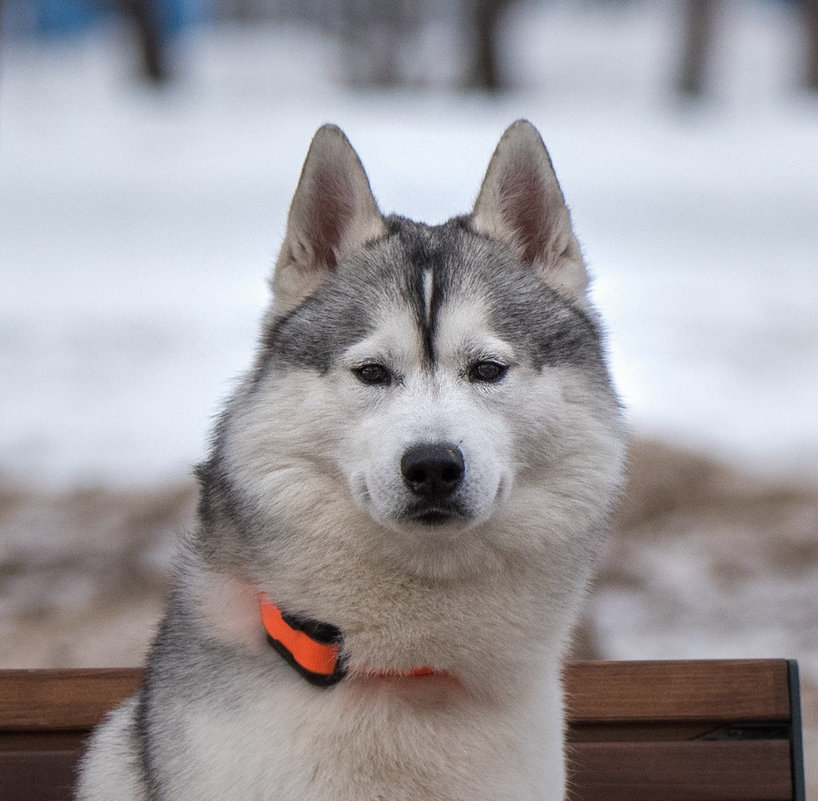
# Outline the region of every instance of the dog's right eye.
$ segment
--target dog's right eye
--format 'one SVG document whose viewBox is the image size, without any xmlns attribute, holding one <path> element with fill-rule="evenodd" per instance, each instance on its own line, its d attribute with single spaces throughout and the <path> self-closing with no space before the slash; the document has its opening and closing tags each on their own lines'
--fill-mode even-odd
<svg viewBox="0 0 818 801">
<path fill-rule="evenodd" d="M 471 365 L 468 372 L 468 377 L 471 382 L 488 383 L 498 383 L 503 379 L 508 371 L 508 366 L 494 361 L 478 361 Z"/>
<path fill-rule="evenodd" d="M 390 372 L 385 366 L 375 363 L 368 363 L 352 370 L 353 374 L 365 385 L 387 385 L 391 383 L 392 376 Z"/>
</svg>

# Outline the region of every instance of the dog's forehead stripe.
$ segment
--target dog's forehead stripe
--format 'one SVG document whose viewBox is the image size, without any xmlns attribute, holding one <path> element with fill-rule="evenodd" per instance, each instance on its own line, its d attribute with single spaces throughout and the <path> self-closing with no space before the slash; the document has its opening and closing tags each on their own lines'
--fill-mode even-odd
<svg viewBox="0 0 818 801">
<path fill-rule="evenodd" d="M 454 289 L 460 289 L 461 276 L 459 268 L 462 234 L 462 230 L 450 223 L 438 226 L 428 226 L 397 218 L 393 222 L 397 252 L 397 261 L 401 264 L 416 316 L 416 322 L 423 345 L 423 362 L 426 367 L 432 367 L 436 359 L 435 345 L 437 337 L 438 320 L 441 309 Z"/>
<path fill-rule="evenodd" d="M 433 370 L 438 360 L 464 344 L 452 342 L 451 327 L 445 323 L 453 311 L 459 320 L 468 322 L 471 331 L 492 329 L 485 290 L 488 284 L 482 276 L 484 270 L 491 272 L 492 264 L 486 264 L 480 242 L 456 219 L 439 226 L 428 226 L 399 218 L 392 221 L 391 263 L 395 268 L 390 280 L 398 280 L 400 287 L 397 293 L 404 307 L 412 309 L 421 347 L 422 367 Z"/>
<path fill-rule="evenodd" d="M 428 268 L 424 270 L 423 279 L 424 305 L 427 325 L 430 321 L 431 317 L 431 309 L 434 278 L 432 268 Z"/>
</svg>

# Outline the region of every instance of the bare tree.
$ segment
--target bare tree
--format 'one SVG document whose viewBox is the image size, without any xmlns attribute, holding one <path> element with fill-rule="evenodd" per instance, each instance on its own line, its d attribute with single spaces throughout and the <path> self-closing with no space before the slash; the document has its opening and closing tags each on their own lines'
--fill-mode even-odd
<svg viewBox="0 0 818 801">
<path fill-rule="evenodd" d="M 682 94 L 693 97 L 697 97 L 704 93 L 709 57 L 715 44 L 717 0 L 683 0 L 683 34 L 682 55 L 677 81 L 677 88 Z M 818 0 L 800 0 L 801 14 L 801 27 L 805 41 L 806 68 L 804 74 L 804 81 L 807 88 L 813 91 L 818 91 Z"/>
<path fill-rule="evenodd" d="M 806 39 L 806 46 L 807 63 L 805 77 L 805 83 L 807 88 L 813 91 L 818 91 L 818 0 L 804 0 L 803 7 L 803 23 Z"/>
<path fill-rule="evenodd" d="M 513 0 L 473 0 L 464 4 L 466 11 L 471 17 L 468 21 L 468 26 L 472 33 L 472 46 L 473 58 L 471 70 L 467 80 L 468 86 L 494 92 L 503 88 L 503 83 L 499 68 L 499 60 L 498 56 L 500 24 L 504 12 Z"/>
<path fill-rule="evenodd" d="M 681 64 L 677 80 L 677 89 L 684 95 L 696 97 L 703 95 L 706 73 L 714 36 L 714 23 L 716 7 L 716 0 L 683 0 L 683 37 Z"/>
<path fill-rule="evenodd" d="M 167 50 L 160 13 L 160 8 L 158 0 L 121 0 L 122 7 L 133 21 L 141 57 L 143 76 L 155 84 L 161 84 L 169 79 L 169 70 L 167 62 Z"/>
<path fill-rule="evenodd" d="M 418 3 L 408 0 L 342 0 L 337 6 L 336 10 L 339 17 L 347 79 L 353 86 L 376 86 L 393 87 L 401 84 L 404 79 L 401 66 L 401 55 L 418 26 L 421 10 Z"/>
</svg>

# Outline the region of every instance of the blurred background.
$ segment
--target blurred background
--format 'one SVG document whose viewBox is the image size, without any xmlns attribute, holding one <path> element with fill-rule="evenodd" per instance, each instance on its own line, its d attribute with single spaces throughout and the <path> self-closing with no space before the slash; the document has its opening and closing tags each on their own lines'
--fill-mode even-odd
<svg viewBox="0 0 818 801">
<path fill-rule="evenodd" d="M 248 361 L 291 196 L 312 132 L 325 121 L 341 124 L 362 157 L 381 207 L 433 223 L 470 208 L 496 141 L 509 122 L 525 116 L 537 124 L 549 147 L 595 280 L 594 294 L 607 323 L 612 366 L 635 433 L 631 479 L 617 531 L 577 642 L 576 656 L 585 658 L 792 657 L 802 663 L 809 748 L 815 751 L 818 710 L 818 4 L 815 0 L 210 0 L 0 0 L 0 668 L 139 664 L 160 611 L 175 535 L 191 523 L 195 500 L 190 467 L 203 457 L 213 416 Z"/>
</svg>

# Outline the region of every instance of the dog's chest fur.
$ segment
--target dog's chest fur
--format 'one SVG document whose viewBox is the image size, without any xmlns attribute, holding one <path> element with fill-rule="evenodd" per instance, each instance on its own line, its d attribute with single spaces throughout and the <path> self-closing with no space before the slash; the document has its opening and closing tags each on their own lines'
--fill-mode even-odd
<svg viewBox="0 0 818 801">
<path fill-rule="evenodd" d="M 431 797 L 444 801 L 548 801 L 562 797 L 562 706 L 556 655 L 560 649 L 551 639 L 562 629 L 552 619 L 532 628 L 530 621 L 540 594 L 532 584 L 535 571 L 519 568 L 511 581 L 500 577 L 455 585 L 450 591 L 430 590 L 426 604 L 413 604 L 406 598 L 369 597 L 374 619 L 392 619 L 393 630 L 374 637 L 369 632 L 350 632 L 348 648 L 355 656 L 349 677 L 331 688 L 314 688 L 287 666 L 263 639 L 249 588 L 233 580 L 223 582 L 209 605 L 199 593 L 214 583 L 201 573 L 182 587 L 173 602 L 180 610 L 166 620 L 156 646 L 157 666 L 145 692 L 143 714 L 152 730 L 150 748 L 155 779 L 169 798 L 244 798 L 325 801 L 414 801 Z M 366 675 L 367 662 L 399 657 L 407 642 L 423 660 L 449 660 L 450 674 L 396 678 Z M 184 764 L 171 763 L 163 756 L 177 751 L 180 741 L 186 744 Z M 187 650 L 187 661 L 171 664 L 163 650 Z M 333 604 L 351 603 L 352 593 L 334 597 Z M 458 611 L 467 610 L 468 628 L 458 624 Z M 420 610 L 401 619 L 396 609 Z M 489 588 L 499 580 L 501 587 L 491 598 Z M 383 649 L 391 639 L 395 645 L 391 654 Z M 165 713 L 169 707 L 180 711 L 172 717 Z"/>
<path fill-rule="evenodd" d="M 536 695 L 499 702 L 461 695 L 462 689 L 431 685 L 437 680 L 424 678 L 425 688 L 393 687 L 358 687 L 354 681 L 321 696 L 311 689 L 288 687 L 258 695 L 261 687 L 248 683 L 246 701 L 232 711 L 211 705 L 197 711 L 194 731 L 187 733 L 196 745 L 191 755 L 196 764 L 208 767 L 193 774 L 178 770 L 164 782 L 168 798 L 212 798 L 299 799 L 303 801 L 358 801 L 382 799 L 405 801 L 433 798 L 443 801 L 539 801 L 561 797 L 543 786 L 544 781 L 561 783 L 560 711 L 557 697 L 545 704 L 541 687 Z"/>
</svg>

